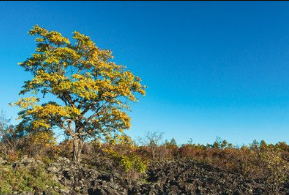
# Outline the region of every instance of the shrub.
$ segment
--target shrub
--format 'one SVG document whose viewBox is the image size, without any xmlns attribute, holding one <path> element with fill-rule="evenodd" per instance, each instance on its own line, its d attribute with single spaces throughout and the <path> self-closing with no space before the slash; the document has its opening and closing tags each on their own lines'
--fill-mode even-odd
<svg viewBox="0 0 289 195">
<path fill-rule="evenodd" d="M 145 174 L 149 161 L 144 157 L 138 154 L 137 153 L 137 148 L 129 137 L 125 135 L 121 136 L 119 136 L 115 139 L 114 139 L 113 143 L 102 145 L 103 149 L 104 152 L 108 154 L 109 158 L 113 160 L 113 161 L 119 169 L 123 174 L 126 179 L 130 180 L 134 180 L 139 178 L 140 176 Z"/>
<path fill-rule="evenodd" d="M 281 151 L 278 147 L 273 149 L 269 149 L 262 154 L 262 159 L 265 164 L 267 167 L 268 172 L 268 176 L 266 180 L 267 184 L 267 189 L 268 193 L 272 193 L 272 194 L 279 191 L 282 184 L 286 181 L 288 173 L 289 173 L 289 165 L 287 161 L 282 158 Z"/>
<path fill-rule="evenodd" d="M 56 190 L 54 190 L 54 187 L 62 188 L 62 187 L 58 182 L 54 180 L 52 175 L 46 173 L 44 168 L 40 166 L 32 167 L 28 167 L 18 166 L 14 168 L 8 165 L 0 165 L 0 194 L 11 194 L 16 191 L 21 192 L 30 192 L 37 193 L 45 191 L 48 191 L 55 195 L 58 194 Z"/>
</svg>

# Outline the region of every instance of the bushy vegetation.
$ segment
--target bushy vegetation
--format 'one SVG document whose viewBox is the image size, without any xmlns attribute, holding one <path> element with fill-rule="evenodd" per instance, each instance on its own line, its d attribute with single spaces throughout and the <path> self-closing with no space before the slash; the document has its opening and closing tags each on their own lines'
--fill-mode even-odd
<svg viewBox="0 0 289 195">
<path fill-rule="evenodd" d="M 39 166 L 35 167 L 18 167 L 12 168 L 11 166 L 5 165 L 0 165 L 0 194 L 13 194 L 13 192 L 32 192 L 36 193 L 44 191 L 48 191 L 52 194 L 59 194 L 53 189 L 58 188 L 58 189 L 62 187 L 57 180 L 53 179 L 52 175 L 48 174 L 45 170 L 44 167 Z"/>
<path fill-rule="evenodd" d="M 101 170 L 101 166 L 112 166 L 122 177 L 130 182 L 138 180 L 146 177 L 146 169 L 153 163 L 163 161 L 177 161 L 181 159 L 191 159 L 195 161 L 213 166 L 225 171 L 241 175 L 244 177 L 254 179 L 263 179 L 266 183 L 268 193 L 276 192 L 284 183 L 288 182 L 289 164 L 289 146 L 284 142 L 280 142 L 276 144 L 268 144 L 264 141 L 258 142 L 255 139 L 250 145 L 238 147 L 224 140 L 218 139 L 212 144 L 203 145 L 199 144 L 195 144 L 191 141 L 186 144 L 178 145 L 174 139 L 161 143 L 162 137 L 162 133 L 148 133 L 138 145 L 127 135 L 118 135 L 111 139 L 105 141 L 95 140 L 85 143 L 82 153 L 83 157 L 82 164 L 85 164 L 92 168 Z M 29 168 L 21 167 L 14 168 L 8 165 L 21 159 L 27 155 L 48 164 L 53 162 L 59 157 L 73 158 L 73 144 L 71 140 L 65 140 L 58 144 L 52 131 L 33 132 L 19 133 L 21 129 L 7 125 L 1 125 L 7 129 L 2 132 L 0 147 L 1 158 L 8 162 L 0 167 L 0 194 L 8 194 L 14 191 L 28 191 L 32 192 L 44 190 L 58 186 L 57 182 L 48 174 L 45 171 L 44 167 Z M 16 134 L 18 136 L 10 136 Z"/>
</svg>

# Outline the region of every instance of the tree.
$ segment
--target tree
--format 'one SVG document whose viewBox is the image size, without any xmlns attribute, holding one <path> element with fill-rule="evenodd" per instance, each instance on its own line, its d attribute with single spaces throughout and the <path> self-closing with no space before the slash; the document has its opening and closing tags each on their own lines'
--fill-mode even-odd
<svg viewBox="0 0 289 195">
<path fill-rule="evenodd" d="M 177 146 L 177 143 L 175 139 L 173 137 L 169 143 L 171 146 Z"/>
<path fill-rule="evenodd" d="M 158 148 L 160 144 L 160 142 L 163 138 L 163 132 L 157 132 L 159 131 L 151 132 L 147 131 L 144 138 L 140 137 L 138 139 L 139 143 L 143 145 L 143 146 L 147 146 L 149 149 L 153 159 L 155 159 Z"/>
<path fill-rule="evenodd" d="M 9 125 L 8 125 L 10 121 L 10 119 L 7 119 L 7 118 L 2 110 L 0 113 L 0 140 L 1 142 L 3 138 L 4 140 L 4 137 L 7 131 Z"/>
<path fill-rule="evenodd" d="M 0 152 L 1 152 L 7 155 L 10 154 L 15 153 L 18 146 L 21 138 L 22 138 L 24 133 L 21 129 L 10 124 L 10 120 L 12 119 L 8 119 L 4 112 L 2 110 L 0 113 Z"/>
<path fill-rule="evenodd" d="M 74 162 L 79 163 L 81 159 L 81 154 L 83 143 L 88 139 L 97 136 L 103 136 L 109 139 L 113 133 L 122 132 L 130 127 L 130 118 L 127 113 L 129 109 L 129 102 L 134 102 L 138 100 L 137 94 L 145 95 L 145 86 L 141 84 L 141 79 L 127 70 L 125 66 L 118 65 L 110 60 L 113 58 L 112 51 L 98 48 L 88 35 L 86 36 L 76 31 L 72 35 L 76 43 L 71 43 L 68 38 L 55 31 L 49 31 L 36 25 L 29 32 L 29 34 L 36 37 L 37 46 L 36 51 L 32 56 L 25 61 L 19 64 L 27 71 L 31 72 L 34 77 L 30 80 L 26 81 L 20 95 L 31 93 L 31 97 L 21 98 L 12 105 L 17 105 L 22 109 L 19 113 L 19 118 L 25 123 L 30 122 L 32 130 L 45 130 L 54 127 L 58 127 L 64 130 L 65 134 L 71 136 L 73 140 L 73 158 Z M 49 101 L 41 104 L 40 100 L 44 101 L 48 94 L 53 95 L 58 100 L 54 101 Z"/>
</svg>

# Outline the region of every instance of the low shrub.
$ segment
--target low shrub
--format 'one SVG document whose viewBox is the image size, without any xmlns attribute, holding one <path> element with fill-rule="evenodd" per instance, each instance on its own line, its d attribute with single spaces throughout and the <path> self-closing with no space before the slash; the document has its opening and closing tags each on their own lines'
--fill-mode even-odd
<svg viewBox="0 0 289 195">
<path fill-rule="evenodd" d="M 61 189 L 62 187 L 50 174 L 46 173 L 44 167 L 38 166 L 34 167 L 30 167 L 18 166 L 14 168 L 9 165 L 0 165 L 0 195 L 11 194 L 14 192 L 30 192 L 37 193 L 45 191 L 48 191 L 55 195 L 59 194 L 55 188 Z"/>
</svg>

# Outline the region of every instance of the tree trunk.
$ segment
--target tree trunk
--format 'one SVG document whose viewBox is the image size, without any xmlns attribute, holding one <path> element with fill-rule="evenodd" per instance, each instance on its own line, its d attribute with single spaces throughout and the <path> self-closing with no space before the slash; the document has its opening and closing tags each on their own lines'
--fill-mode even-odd
<svg viewBox="0 0 289 195">
<path fill-rule="evenodd" d="M 73 162 L 77 164 L 79 164 L 81 160 L 81 154 L 83 145 L 83 141 L 81 136 L 78 134 L 79 135 L 75 135 L 73 141 Z"/>
</svg>

